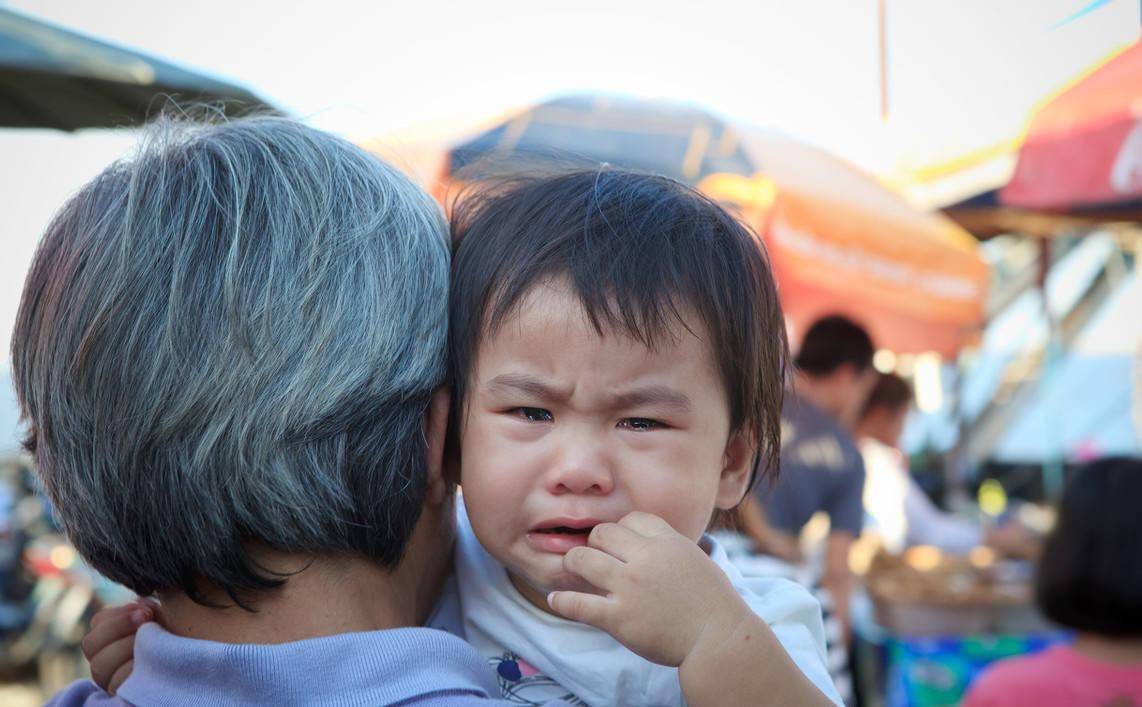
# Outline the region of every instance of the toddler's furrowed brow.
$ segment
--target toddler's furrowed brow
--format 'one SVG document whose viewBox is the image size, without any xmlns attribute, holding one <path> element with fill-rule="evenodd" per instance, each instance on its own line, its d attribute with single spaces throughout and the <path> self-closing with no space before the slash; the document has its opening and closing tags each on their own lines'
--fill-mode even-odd
<svg viewBox="0 0 1142 707">
<path fill-rule="evenodd" d="M 566 400 L 570 395 L 570 391 L 553 387 L 537 377 L 520 373 L 506 373 L 494 377 L 485 384 L 490 391 L 497 393 L 523 393 L 542 401 L 557 401 Z"/>
<path fill-rule="evenodd" d="M 672 409 L 679 413 L 689 413 L 692 409 L 692 403 L 688 396 L 667 386 L 653 385 L 634 389 L 613 395 L 610 406 L 614 409 L 629 409 L 644 406 Z"/>
<path fill-rule="evenodd" d="M 613 394 L 607 397 L 607 407 L 614 410 L 638 408 L 644 406 L 671 409 L 681 414 L 690 413 L 693 408 L 690 398 L 682 392 L 663 385 L 648 385 Z M 490 391 L 503 394 L 522 393 L 542 401 L 566 401 L 570 396 L 570 391 L 552 386 L 537 377 L 520 373 L 506 373 L 494 377 L 485 384 Z"/>
</svg>

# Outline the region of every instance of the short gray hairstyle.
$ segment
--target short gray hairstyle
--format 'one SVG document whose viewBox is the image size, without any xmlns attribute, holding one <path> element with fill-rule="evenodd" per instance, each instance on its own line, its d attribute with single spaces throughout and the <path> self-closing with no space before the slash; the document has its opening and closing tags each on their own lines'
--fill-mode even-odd
<svg viewBox="0 0 1142 707">
<path fill-rule="evenodd" d="M 423 415 L 445 372 L 449 251 L 444 215 L 432 198 L 391 166 L 343 140 L 283 118 L 260 117 L 204 126 L 167 118 L 150 127 L 135 156 L 108 167 L 65 205 L 46 231 L 28 275 L 12 343 L 13 376 L 38 470 L 70 539 L 97 570 L 143 595 L 174 587 L 202 602 L 199 581 L 214 583 L 235 601 L 281 585 L 285 578 L 259 567 L 246 552 L 250 542 L 289 552 L 362 555 L 390 568 L 399 562 L 423 504 L 426 485 Z"/>
</svg>

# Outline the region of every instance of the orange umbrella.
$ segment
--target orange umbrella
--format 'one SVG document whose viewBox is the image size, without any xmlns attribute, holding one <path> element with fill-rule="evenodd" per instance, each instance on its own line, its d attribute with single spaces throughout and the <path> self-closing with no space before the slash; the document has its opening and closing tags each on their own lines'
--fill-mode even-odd
<svg viewBox="0 0 1142 707">
<path fill-rule="evenodd" d="M 865 324 L 878 346 L 902 353 L 935 351 L 949 358 L 975 337 L 983 321 L 988 269 L 977 253 L 977 241 L 945 217 L 918 211 L 866 174 L 839 159 L 790 139 L 737 126 L 692 107 L 654 101 L 588 97 L 553 101 L 535 107 L 452 149 L 438 195 L 442 197 L 459 178 L 456 173 L 493 154 L 501 161 L 505 155 L 555 156 L 565 161 L 604 162 L 666 174 L 690 182 L 715 199 L 731 205 L 764 239 L 770 253 L 794 342 L 820 315 L 844 313 Z"/>
<path fill-rule="evenodd" d="M 1033 116 L 1026 139 L 1020 149 L 1014 175 L 998 196 L 1003 204 L 1035 209 L 1056 210 L 1127 202 L 1142 198 L 1142 46 L 1141 42 L 1120 54 L 1050 102 Z"/>
<path fill-rule="evenodd" d="M 698 187 L 716 198 L 746 204 L 742 214 L 764 234 L 780 286 L 783 306 L 794 328 L 794 341 L 816 318 L 831 313 L 843 313 L 865 324 L 877 345 L 901 353 L 935 351 L 948 358 L 976 337 L 983 321 L 989 269 L 979 256 L 977 240 L 943 216 L 919 211 L 860 170 L 831 155 L 779 135 L 745 131 L 743 140 L 749 153 L 764 167 L 764 173 L 747 178 L 716 174 L 702 181 Z M 765 181 L 774 185 L 766 196 Z"/>
</svg>

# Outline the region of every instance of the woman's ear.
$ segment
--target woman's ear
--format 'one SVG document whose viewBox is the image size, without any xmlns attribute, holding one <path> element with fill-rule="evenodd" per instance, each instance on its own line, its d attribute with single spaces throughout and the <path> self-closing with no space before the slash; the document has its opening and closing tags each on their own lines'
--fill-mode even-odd
<svg viewBox="0 0 1142 707">
<path fill-rule="evenodd" d="M 719 481 L 715 504 L 719 510 L 728 510 L 738 505 L 745 494 L 753 471 L 756 453 L 756 445 L 742 431 L 732 434 L 727 444 L 723 460 L 723 467 Z"/>
<path fill-rule="evenodd" d="M 426 502 L 437 504 L 442 503 L 446 500 L 451 485 L 446 467 L 449 461 L 445 456 L 450 402 L 450 388 L 442 387 L 433 392 L 429 405 L 425 412 L 424 426 L 423 431 L 426 444 L 426 467 L 427 479 Z"/>
</svg>

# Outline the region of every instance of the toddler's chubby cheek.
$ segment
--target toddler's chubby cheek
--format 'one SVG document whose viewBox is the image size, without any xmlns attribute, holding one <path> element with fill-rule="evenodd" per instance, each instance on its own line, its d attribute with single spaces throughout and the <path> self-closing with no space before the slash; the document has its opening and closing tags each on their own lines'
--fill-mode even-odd
<svg viewBox="0 0 1142 707">
<path fill-rule="evenodd" d="M 468 508 L 469 518 L 477 538 L 483 547 L 494 556 L 498 556 L 510 551 L 512 545 L 525 539 L 523 532 L 513 528 L 510 519 L 511 515 L 507 509 L 500 507 L 477 509 Z"/>
</svg>

